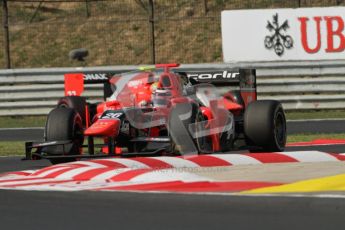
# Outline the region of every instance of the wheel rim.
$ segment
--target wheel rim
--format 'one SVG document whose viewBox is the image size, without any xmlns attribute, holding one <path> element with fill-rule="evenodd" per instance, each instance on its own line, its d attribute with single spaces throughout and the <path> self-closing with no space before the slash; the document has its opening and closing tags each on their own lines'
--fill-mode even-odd
<svg viewBox="0 0 345 230">
<path fill-rule="evenodd" d="M 275 140 L 279 148 L 283 148 L 285 146 L 286 140 L 286 126 L 285 117 L 284 115 L 280 110 L 275 117 L 274 128 L 274 132 Z"/>
</svg>

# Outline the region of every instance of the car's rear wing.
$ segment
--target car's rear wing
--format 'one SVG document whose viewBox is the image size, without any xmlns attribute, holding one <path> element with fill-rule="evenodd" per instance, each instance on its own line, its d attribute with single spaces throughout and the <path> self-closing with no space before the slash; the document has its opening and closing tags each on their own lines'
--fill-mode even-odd
<svg viewBox="0 0 345 230">
<path fill-rule="evenodd" d="M 187 77 L 192 84 L 208 83 L 213 85 L 218 88 L 221 93 L 225 93 L 230 91 L 235 88 L 240 90 L 245 106 L 250 102 L 257 100 L 256 83 L 256 73 L 255 69 L 217 69 L 189 71 L 181 71 L 176 68 L 173 72 Z M 81 96 L 84 90 L 84 84 L 103 84 L 103 92 L 104 100 L 112 95 L 112 90 L 110 80 L 115 74 L 109 73 L 69 73 L 64 75 L 65 85 L 65 96 Z"/>
<path fill-rule="evenodd" d="M 87 84 L 103 84 L 103 94 L 104 100 L 112 94 L 111 86 L 109 80 L 112 75 L 113 77 L 113 74 L 107 73 L 97 73 L 93 74 L 77 73 L 69 73 L 64 75 L 64 80 L 65 96 L 81 96 L 84 90 L 84 85 Z"/>
<path fill-rule="evenodd" d="M 191 71 L 174 71 L 179 74 L 187 77 L 192 84 L 208 83 L 213 85 L 219 89 L 221 93 L 226 93 L 235 88 L 239 89 L 245 105 L 246 106 L 251 102 L 257 100 L 256 81 L 256 69 L 213 69 L 215 70 Z"/>
</svg>

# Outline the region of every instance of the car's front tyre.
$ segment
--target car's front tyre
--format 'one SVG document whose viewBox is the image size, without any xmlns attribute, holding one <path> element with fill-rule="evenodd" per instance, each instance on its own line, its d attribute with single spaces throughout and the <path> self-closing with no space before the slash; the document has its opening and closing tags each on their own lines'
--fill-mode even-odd
<svg viewBox="0 0 345 230">
<path fill-rule="evenodd" d="M 48 115 L 45 128 L 45 139 L 47 142 L 54 141 L 71 141 L 70 145 L 64 147 L 60 146 L 50 146 L 46 148 L 45 152 L 49 155 L 55 156 L 72 155 L 77 155 L 81 154 L 83 141 L 84 141 L 82 120 L 80 116 L 74 109 L 68 108 L 54 108 Z M 64 158 L 60 158 L 56 159 L 51 159 L 52 164 L 67 162 L 76 159 Z"/>
</svg>

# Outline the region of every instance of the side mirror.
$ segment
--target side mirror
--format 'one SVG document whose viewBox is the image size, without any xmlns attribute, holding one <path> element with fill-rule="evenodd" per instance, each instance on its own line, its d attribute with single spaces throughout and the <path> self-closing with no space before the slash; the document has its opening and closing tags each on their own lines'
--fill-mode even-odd
<svg viewBox="0 0 345 230">
<path fill-rule="evenodd" d="M 89 53 L 87 49 L 83 48 L 79 48 L 81 49 L 75 49 L 70 51 L 69 54 L 70 59 L 75 60 L 81 61 L 85 61 L 85 59 L 84 58 L 88 56 Z"/>
</svg>

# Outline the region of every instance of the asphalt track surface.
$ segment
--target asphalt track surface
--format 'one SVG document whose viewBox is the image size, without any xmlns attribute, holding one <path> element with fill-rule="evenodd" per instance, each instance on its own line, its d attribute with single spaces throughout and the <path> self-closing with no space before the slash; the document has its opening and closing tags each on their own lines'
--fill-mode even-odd
<svg viewBox="0 0 345 230">
<path fill-rule="evenodd" d="M 345 120 L 316 120 L 306 121 L 302 121 L 289 121 L 287 124 L 287 128 L 288 134 L 309 133 L 345 133 Z M 43 140 L 44 129 L 39 127 L 35 128 L 11 129 L 0 129 L 0 141 L 20 141 L 39 140 Z"/>
<path fill-rule="evenodd" d="M 337 198 L 297 197 L 256 197 L 213 195 L 197 195 L 153 193 L 107 192 L 43 192 L 0 190 L 0 229 L 105 229 L 244 229 L 344 229 L 345 199 Z M 0 157 L 0 172 L 30 169 L 37 169 L 49 165 L 49 161 L 20 161 L 20 157 Z M 288 147 L 286 151 L 305 150 L 311 149 L 328 152 L 345 152 L 345 145 L 335 145 L 333 146 L 296 147 Z M 296 126 L 297 130 L 305 130 L 304 125 L 311 125 L 303 123 Z M 345 123 L 336 125 L 342 129 Z M 33 135 L 32 130 L 28 134 L 32 139 Z M 329 120 L 324 130 L 329 128 Z M 19 139 L 18 135 L 14 132 L 15 137 Z M 24 135 L 20 138 L 28 137 Z"/>
<path fill-rule="evenodd" d="M 344 225 L 345 205 L 345 199 L 290 198 L 282 197 L 244 197 L 213 195 L 156 194 L 148 193 L 143 194 L 118 192 L 34 192 L 12 191 L 0 191 L 0 197 L 1 229 L 23 229 L 27 230 L 48 229 L 52 230 L 71 229 L 96 230 L 103 229 L 162 229 L 196 229 L 200 230 L 207 229 L 270 229 L 274 230 L 295 229 L 343 229 Z"/>
</svg>

